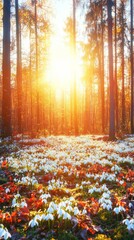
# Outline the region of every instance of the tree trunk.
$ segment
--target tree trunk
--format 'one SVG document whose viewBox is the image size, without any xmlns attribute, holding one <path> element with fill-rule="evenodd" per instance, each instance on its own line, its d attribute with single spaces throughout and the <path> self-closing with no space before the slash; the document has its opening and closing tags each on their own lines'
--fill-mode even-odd
<svg viewBox="0 0 134 240">
<path fill-rule="evenodd" d="M 76 11 L 75 6 L 75 0 L 73 0 L 73 42 L 74 58 L 74 133 L 76 137 L 78 134 L 78 123 L 77 108 L 77 88 L 76 84 L 77 86 L 76 81 L 76 18 L 75 9 Z"/>
<path fill-rule="evenodd" d="M 37 0 L 35 0 L 35 53 L 36 57 L 35 55 L 36 61 L 36 94 L 37 110 L 37 130 L 38 132 L 40 127 L 39 116 L 39 88 L 38 84 L 39 85 L 38 81 L 39 73 L 38 58 L 38 40 L 37 25 Z"/>
<path fill-rule="evenodd" d="M 10 3 L 11 5 L 10 0 L 4 0 L 3 15 L 3 67 L 3 83 L 2 81 L 3 87 L 2 106 L 2 136 L 5 137 L 11 136 L 12 132 L 11 131 L 11 91 L 10 78 L 11 73 L 10 56 Z"/>
<path fill-rule="evenodd" d="M 126 126 L 125 125 L 125 93 L 124 78 L 124 16 L 123 18 L 124 14 L 124 4 L 122 1 L 122 39 L 121 50 L 122 66 L 122 131 L 124 131 Z"/>
<path fill-rule="evenodd" d="M 117 1 L 115 0 L 115 71 L 114 69 L 115 73 L 114 75 L 115 79 L 115 96 L 116 110 L 115 108 L 116 114 L 116 126 L 117 132 L 119 127 L 119 122 L 118 107 L 118 89 L 117 74 L 117 15 L 116 17 L 117 13 Z"/>
<path fill-rule="evenodd" d="M 16 36 L 17 52 L 17 70 L 16 74 L 17 86 L 17 101 L 18 99 L 17 104 L 18 104 L 17 111 L 18 127 L 18 133 L 21 133 L 22 131 L 22 71 L 21 54 L 21 43 L 20 28 L 19 13 L 18 0 L 15 0 L 15 4 L 16 20 Z"/>
<path fill-rule="evenodd" d="M 134 65 L 133 54 L 134 54 L 133 51 L 133 0 L 130 0 L 131 16 L 131 54 L 130 52 L 131 56 L 131 133 L 134 134 L 134 68 L 133 63 Z"/>
<path fill-rule="evenodd" d="M 109 111 L 110 109 L 109 116 L 110 117 L 109 124 L 109 138 L 110 140 L 114 140 L 115 138 L 115 116 L 114 109 L 115 111 L 114 96 L 114 87 L 113 70 L 113 47 L 112 30 L 112 4 L 113 4 L 111 0 L 107 0 L 108 19 L 108 44 L 109 62 L 109 79 L 110 95 L 110 99 L 109 104 L 110 102 Z"/>
<path fill-rule="evenodd" d="M 101 113 L 102 117 L 101 115 L 102 123 L 102 131 L 104 134 L 105 128 L 105 99 L 104 84 L 104 30 L 103 15 L 103 4 L 101 4 L 101 29 L 102 27 L 101 34 Z"/>
</svg>

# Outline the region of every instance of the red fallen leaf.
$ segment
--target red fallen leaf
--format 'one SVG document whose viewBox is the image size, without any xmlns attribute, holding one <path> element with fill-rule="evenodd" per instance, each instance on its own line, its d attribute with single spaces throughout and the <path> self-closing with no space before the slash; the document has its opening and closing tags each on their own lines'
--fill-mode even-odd
<svg viewBox="0 0 134 240">
<path fill-rule="evenodd" d="M 48 173 L 47 175 L 46 173 L 46 175 L 42 177 L 42 180 L 45 182 L 47 182 L 53 179 L 53 174 Z"/>
<path fill-rule="evenodd" d="M 17 211 L 14 211 L 11 213 L 12 221 L 15 223 L 17 219 Z"/>
<path fill-rule="evenodd" d="M 0 203 L 3 203 L 4 201 L 4 199 L 2 198 L 0 198 Z"/>
<path fill-rule="evenodd" d="M 127 192 L 130 193 L 134 193 L 134 188 L 132 187 L 131 187 L 127 189 Z"/>
<path fill-rule="evenodd" d="M 17 220 L 18 224 L 19 223 L 23 220 L 19 218 Z"/>
<path fill-rule="evenodd" d="M 21 208 L 20 207 L 20 211 L 24 213 L 25 214 L 30 214 L 30 213 L 29 209 L 25 206 Z"/>
<path fill-rule="evenodd" d="M 92 227 L 89 227 L 88 230 L 93 236 L 96 232 Z"/>
<path fill-rule="evenodd" d="M 8 223 L 12 223 L 12 218 L 10 214 L 11 213 L 4 213 L 6 214 L 2 216 L 4 216 L 4 219 L 2 219 Z"/>
<path fill-rule="evenodd" d="M 40 184 L 37 189 L 39 191 L 43 189 L 43 185 L 41 184 Z"/>
<path fill-rule="evenodd" d="M 4 189 L 3 186 L 0 186 L 0 191 L 1 193 Z M 4 185 L 4 184 L 3 183 L 3 185 Z"/>
<path fill-rule="evenodd" d="M 127 184 L 124 180 L 124 183 L 121 185 L 125 188 Z"/>
<path fill-rule="evenodd" d="M 24 208 L 20 208 L 18 212 L 19 218 L 19 220 L 23 221 L 21 220 L 26 221 L 29 219 L 30 212 L 28 208 L 26 207 L 22 207 Z"/>
<path fill-rule="evenodd" d="M 7 168 L 7 164 L 8 164 L 7 160 L 4 160 L 1 164 L 2 169 L 3 168 Z"/>
<path fill-rule="evenodd" d="M 36 210 L 38 210 L 42 207 L 43 203 L 42 199 L 38 199 L 34 202 L 34 206 Z"/>
<path fill-rule="evenodd" d="M 85 201 L 79 201 L 78 204 L 79 207 L 85 207 L 86 203 Z"/>
<path fill-rule="evenodd" d="M 57 172 L 57 176 L 59 176 L 63 175 L 63 170 L 59 169 Z"/>
<path fill-rule="evenodd" d="M 0 211 L 0 219 L 3 219 L 3 214 L 1 210 Z"/>
</svg>

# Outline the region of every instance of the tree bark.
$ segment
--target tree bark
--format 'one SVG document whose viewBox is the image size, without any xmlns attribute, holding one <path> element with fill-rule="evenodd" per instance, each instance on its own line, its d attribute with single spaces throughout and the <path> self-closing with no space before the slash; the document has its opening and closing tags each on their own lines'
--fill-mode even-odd
<svg viewBox="0 0 134 240">
<path fill-rule="evenodd" d="M 3 15 L 3 64 L 2 68 L 3 74 L 3 80 L 2 85 L 3 83 L 3 90 L 2 88 L 3 93 L 2 100 L 2 136 L 5 137 L 11 136 L 12 133 L 11 128 L 11 89 L 10 78 L 11 73 L 10 54 L 10 7 L 11 5 L 10 0 L 4 0 Z"/>
<path fill-rule="evenodd" d="M 76 81 L 76 12 L 75 14 L 76 9 L 75 0 L 73 0 L 73 42 L 74 58 L 74 132 L 75 136 L 78 136 L 78 123 L 77 108 L 77 88 L 76 84 L 77 86 Z"/>
<path fill-rule="evenodd" d="M 18 127 L 18 133 L 22 133 L 22 70 L 21 53 L 21 35 L 20 26 L 19 13 L 18 0 L 15 0 L 15 4 L 16 20 L 16 36 L 17 52 L 17 69 L 16 73 L 17 87 L 17 99 L 18 97 L 17 102 L 18 104 L 17 109 L 18 107 L 17 111 Z"/>
<path fill-rule="evenodd" d="M 116 114 L 116 128 L 118 132 L 119 124 L 119 117 L 118 110 L 119 112 L 118 105 L 118 87 L 117 72 L 117 15 L 116 17 L 117 13 L 117 1 L 115 0 L 115 50 L 114 48 L 115 52 L 115 68 L 114 72 L 115 71 L 114 75 L 115 81 L 115 96 L 116 110 L 115 108 Z"/>
<path fill-rule="evenodd" d="M 104 134 L 105 128 L 105 99 L 104 84 L 104 31 L 103 16 L 103 2 L 101 5 L 101 29 L 102 27 L 101 32 L 101 110 L 102 118 L 101 116 L 102 122 L 102 131 Z"/>
<path fill-rule="evenodd" d="M 40 128 L 39 115 L 40 115 L 39 112 L 39 81 L 38 83 L 39 72 L 38 57 L 38 39 L 37 24 L 37 0 L 35 0 L 35 51 L 36 57 L 35 55 L 36 61 L 36 94 L 37 110 L 37 130 L 38 132 Z"/>
<path fill-rule="evenodd" d="M 124 131 L 126 126 L 125 125 L 125 91 L 124 80 L 125 82 L 124 75 L 124 16 L 123 18 L 124 14 L 124 4 L 122 1 L 122 8 L 121 6 L 122 12 L 121 10 L 122 18 L 122 39 L 121 50 L 122 66 L 122 131 Z"/>
<path fill-rule="evenodd" d="M 130 0 L 131 16 L 131 54 L 130 52 L 131 58 L 131 133 L 134 134 L 134 68 L 133 63 L 134 65 L 133 54 L 134 54 L 133 51 L 133 0 Z"/>
<path fill-rule="evenodd" d="M 108 19 L 108 44 L 109 62 L 109 79 L 110 95 L 109 104 L 110 102 L 109 111 L 109 138 L 110 140 L 114 140 L 115 138 L 115 111 L 114 94 L 114 87 L 113 70 L 113 47 L 112 30 L 112 4 L 113 4 L 111 0 L 107 0 Z"/>
</svg>

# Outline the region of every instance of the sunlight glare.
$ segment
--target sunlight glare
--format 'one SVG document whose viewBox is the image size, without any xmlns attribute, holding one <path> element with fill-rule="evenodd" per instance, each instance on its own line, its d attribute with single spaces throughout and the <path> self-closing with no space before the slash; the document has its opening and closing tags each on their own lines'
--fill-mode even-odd
<svg viewBox="0 0 134 240">
<path fill-rule="evenodd" d="M 68 48 L 64 46 L 60 46 L 60 48 L 52 48 L 50 54 L 48 65 L 48 68 L 46 73 L 46 77 L 47 81 L 49 81 L 54 88 L 58 88 L 62 90 L 65 89 L 69 89 L 70 85 L 73 80 L 74 68 L 73 61 L 73 57 L 70 52 Z"/>
</svg>

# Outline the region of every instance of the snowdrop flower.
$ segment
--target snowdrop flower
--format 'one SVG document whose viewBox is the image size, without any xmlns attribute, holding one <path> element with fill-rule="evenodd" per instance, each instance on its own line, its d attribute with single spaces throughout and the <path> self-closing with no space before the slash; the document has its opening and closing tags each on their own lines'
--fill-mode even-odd
<svg viewBox="0 0 134 240">
<path fill-rule="evenodd" d="M 44 214 L 41 215 L 41 220 L 46 220 L 46 215 Z"/>
<path fill-rule="evenodd" d="M 13 198 L 12 203 L 12 207 L 19 207 L 20 206 L 17 202 L 16 198 Z"/>
<path fill-rule="evenodd" d="M 53 190 L 53 189 L 52 185 L 49 185 L 48 188 L 48 190 Z"/>
<path fill-rule="evenodd" d="M 75 201 L 74 197 L 70 197 L 69 200 L 71 201 Z"/>
<path fill-rule="evenodd" d="M 131 231 L 129 230 L 134 230 L 134 219 L 132 218 L 133 219 L 128 220 L 130 219 L 124 219 L 123 222 L 127 227 L 128 230 Z"/>
<path fill-rule="evenodd" d="M 123 223 L 125 223 L 125 225 L 129 225 L 130 220 L 129 219 L 125 219 L 124 218 Z"/>
<path fill-rule="evenodd" d="M 104 192 L 102 195 L 103 198 L 108 198 L 106 199 L 110 198 L 110 196 L 109 192 Z"/>
<path fill-rule="evenodd" d="M 10 191 L 9 187 L 8 189 L 7 187 L 5 190 L 6 193 L 9 193 Z"/>
<path fill-rule="evenodd" d="M 104 191 L 108 191 L 108 189 L 106 185 L 107 184 L 103 184 L 101 187 L 101 190 Z"/>
<path fill-rule="evenodd" d="M 111 171 L 116 172 L 120 172 L 121 168 L 116 165 L 114 165 L 111 169 Z"/>
<path fill-rule="evenodd" d="M 11 236 L 11 235 L 6 228 L 5 229 L 3 225 L 0 225 L 0 238 L 4 238 L 5 240 L 12 237 Z"/>
<path fill-rule="evenodd" d="M 112 210 L 117 214 L 118 214 L 123 211 L 124 212 L 125 212 L 125 208 L 121 206 L 117 207 L 116 207 Z"/>
<path fill-rule="evenodd" d="M 27 203 L 24 201 L 22 201 L 20 205 L 22 208 L 25 207 L 27 207 Z"/>
<path fill-rule="evenodd" d="M 53 207 L 51 206 L 49 206 L 49 208 L 47 210 L 48 213 L 53 213 L 54 211 Z"/>
<path fill-rule="evenodd" d="M 67 219 L 70 220 L 71 219 L 71 215 L 69 213 L 65 212 L 64 216 L 63 214 L 63 219 Z"/>
<path fill-rule="evenodd" d="M 46 204 L 47 203 L 47 199 L 44 198 L 44 199 L 41 200 Z"/>
<path fill-rule="evenodd" d="M 37 214 L 34 218 L 37 220 L 41 221 L 41 215 Z"/>
<path fill-rule="evenodd" d="M 124 180 L 120 180 L 119 182 L 122 186 L 124 184 Z"/>
<path fill-rule="evenodd" d="M 99 199 L 99 203 L 100 203 L 102 208 L 104 209 L 111 210 L 112 208 L 112 203 L 110 199 L 109 200 L 110 196 L 110 192 L 108 191 L 103 193 L 101 198 Z"/>
<path fill-rule="evenodd" d="M 89 189 L 88 193 L 92 193 L 91 194 L 94 192 L 101 192 L 101 189 L 99 188 L 94 187 L 90 189 Z"/>
<path fill-rule="evenodd" d="M 49 205 L 49 207 L 51 207 L 55 210 L 59 209 L 58 208 L 57 204 L 56 204 L 53 202 L 52 201 Z"/>
<path fill-rule="evenodd" d="M 58 218 L 62 217 L 65 213 L 65 211 L 63 209 L 59 208 L 57 212 L 58 216 Z"/>
<path fill-rule="evenodd" d="M 60 202 L 59 205 L 59 207 L 66 207 L 66 203 L 64 202 Z"/>
<path fill-rule="evenodd" d="M 85 209 L 83 209 L 82 214 L 85 214 L 83 215 L 87 214 L 87 210 Z"/>
<path fill-rule="evenodd" d="M 47 203 L 47 199 L 52 196 L 49 194 L 42 194 L 40 197 L 44 203 Z"/>
<path fill-rule="evenodd" d="M 50 213 L 46 215 L 45 220 L 54 220 L 54 218 L 52 214 Z"/>
<path fill-rule="evenodd" d="M 54 183 L 55 183 L 55 179 L 52 179 L 51 182 Z"/>
<path fill-rule="evenodd" d="M 43 193 L 43 190 L 41 189 L 40 188 L 39 193 Z"/>
<path fill-rule="evenodd" d="M 34 219 L 33 219 L 29 222 L 29 226 L 32 227 L 38 226 L 39 224 L 36 219 L 35 217 Z"/>
<path fill-rule="evenodd" d="M 73 210 L 72 205 L 71 207 L 70 205 L 66 207 L 66 210 L 70 212 L 74 211 Z"/>
<path fill-rule="evenodd" d="M 74 207 L 74 215 L 76 215 L 80 214 L 80 212 L 78 208 L 79 207 Z"/>
<path fill-rule="evenodd" d="M 92 194 L 94 192 L 94 188 L 92 188 L 88 190 L 88 193 Z"/>
<path fill-rule="evenodd" d="M 129 208 L 133 207 L 133 205 L 130 201 L 129 206 Z"/>
<path fill-rule="evenodd" d="M 17 198 L 21 197 L 21 195 L 19 193 L 14 196 L 16 198 Z"/>
<path fill-rule="evenodd" d="M 102 208 L 104 209 L 111 210 L 112 208 L 112 204 L 107 204 L 109 203 L 105 202 L 101 204 Z"/>
</svg>

